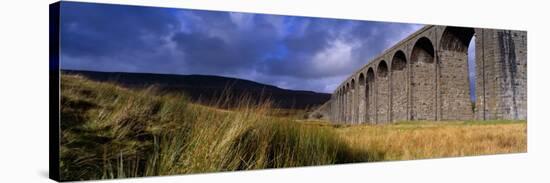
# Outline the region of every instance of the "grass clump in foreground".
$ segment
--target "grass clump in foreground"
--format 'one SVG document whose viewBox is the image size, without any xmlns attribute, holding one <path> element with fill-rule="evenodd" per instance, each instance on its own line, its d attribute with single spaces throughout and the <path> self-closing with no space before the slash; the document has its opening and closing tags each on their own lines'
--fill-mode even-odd
<svg viewBox="0 0 550 183">
<path fill-rule="evenodd" d="M 373 161 L 377 159 L 366 151 L 350 148 L 339 134 L 329 126 L 314 126 L 296 122 L 291 118 L 271 117 L 265 114 L 272 113 L 268 100 L 258 104 L 243 96 L 241 102 L 235 109 L 223 110 L 198 105 L 188 102 L 184 95 L 157 92 L 154 88 L 134 90 L 107 83 L 94 82 L 79 76 L 63 74 L 61 78 L 61 121 L 60 170 L 62 180 L 82 180 L 116 178 L 223 171 L 334 164 L 339 163 Z"/>
</svg>

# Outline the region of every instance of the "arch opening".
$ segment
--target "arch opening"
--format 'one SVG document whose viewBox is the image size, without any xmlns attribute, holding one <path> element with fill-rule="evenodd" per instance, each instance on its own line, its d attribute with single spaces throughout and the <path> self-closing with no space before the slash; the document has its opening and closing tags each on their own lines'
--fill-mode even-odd
<svg viewBox="0 0 550 183">
<path fill-rule="evenodd" d="M 343 122 L 345 120 L 343 119 L 345 106 L 344 103 L 344 87 L 343 85 L 340 89 L 339 102 L 339 110 L 338 108 L 339 115 L 338 113 L 339 117 L 339 122 Z"/>
<path fill-rule="evenodd" d="M 407 90 L 408 86 L 407 61 L 405 53 L 399 49 L 394 55 L 391 62 L 391 82 L 390 91 L 391 89 L 390 97 L 391 105 L 389 110 L 390 116 L 391 121 L 402 121 L 407 120 L 407 107 L 408 99 L 407 95 L 408 91 Z"/>
<path fill-rule="evenodd" d="M 470 97 L 472 112 L 474 112 L 475 114 L 476 109 L 477 95 L 476 91 L 476 87 L 477 83 L 476 82 L 477 78 L 476 73 L 476 38 L 475 33 L 468 46 L 468 73 L 470 92 Z"/>
<path fill-rule="evenodd" d="M 377 73 L 378 77 L 386 77 L 388 73 L 388 67 L 385 61 L 383 61 L 385 60 L 381 61 L 378 65 Z"/>
<path fill-rule="evenodd" d="M 473 83 L 470 79 L 470 70 L 469 57 L 472 56 L 469 52 L 470 45 L 475 38 L 475 29 L 471 28 L 457 27 L 446 27 L 442 35 L 440 43 L 440 50 L 438 53 L 439 80 L 438 84 L 440 89 L 438 102 L 440 106 L 441 115 L 441 119 L 446 120 L 468 120 L 473 118 L 475 111 L 474 104 L 472 104 L 472 95 L 476 95 L 471 92 L 474 87 L 472 87 Z"/>
<path fill-rule="evenodd" d="M 411 54 L 410 69 L 411 67 L 410 76 L 410 87 L 409 114 L 408 118 L 411 120 L 435 120 L 437 111 L 436 100 L 437 93 L 436 74 L 435 59 L 435 49 L 430 39 L 423 37 L 416 41 L 413 47 Z"/>
<path fill-rule="evenodd" d="M 467 52 L 469 44 L 475 33 L 475 31 L 473 28 L 455 27 L 447 27 L 445 30 L 441 39 L 441 49 L 450 51 L 461 52 Z"/>
<path fill-rule="evenodd" d="M 351 123 L 355 123 L 356 121 L 357 106 L 356 93 L 356 86 L 355 79 L 354 77 L 351 81 L 350 98 L 350 107 L 349 105 L 350 111 L 350 121 Z"/>
<path fill-rule="evenodd" d="M 374 123 L 376 119 L 375 104 L 374 86 L 375 76 L 374 69 L 372 68 L 367 69 L 365 89 L 366 101 L 366 121 L 369 123 Z"/>
<path fill-rule="evenodd" d="M 366 78 L 366 82 L 373 82 L 375 78 L 374 70 L 373 68 L 369 68 L 367 72 Z"/>
<path fill-rule="evenodd" d="M 420 62 L 418 61 L 425 63 L 433 63 L 434 61 L 434 57 L 435 53 L 433 44 L 432 43 L 428 38 L 424 37 L 418 39 L 413 48 L 413 50 L 411 54 L 411 62 L 413 63 Z"/>
<path fill-rule="evenodd" d="M 358 77 L 358 89 L 357 93 L 358 97 L 357 99 L 358 103 L 357 112 L 357 122 L 360 123 L 364 123 L 366 120 L 366 83 L 364 74 L 361 72 Z"/>
<path fill-rule="evenodd" d="M 376 123 L 385 123 L 389 121 L 390 111 L 389 112 L 390 104 L 390 95 L 389 97 L 390 90 L 388 72 L 388 66 L 386 62 L 387 61 L 382 60 L 378 65 L 376 81 L 376 89 L 377 95 L 376 100 L 377 118 Z"/>
<path fill-rule="evenodd" d="M 335 112 L 333 114 L 336 116 L 334 117 L 337 123 L 338 122 L 340 121 L 340 106 L 341 108 L 340 101 L 340 89 L 339 87 L 335 93 L 336 93 L 336 105 Z"/>
<path fill-rule="evenodd" d="M 349 122 L 350 116 L 349 118 L 350 114 L 350 83 L 348 82 L 346 83 L 345 92 L 345 107 L 344 120 L 345 122 Z"/>
<path fill-rule="evenodd" d="M 398 51 L 394 54 L 391 64 L 392 62 L 392 67 L 391 65 L 392 71 L 400 71 L 406 68 L 406 57 L 403 51 Z"/>
</svg>

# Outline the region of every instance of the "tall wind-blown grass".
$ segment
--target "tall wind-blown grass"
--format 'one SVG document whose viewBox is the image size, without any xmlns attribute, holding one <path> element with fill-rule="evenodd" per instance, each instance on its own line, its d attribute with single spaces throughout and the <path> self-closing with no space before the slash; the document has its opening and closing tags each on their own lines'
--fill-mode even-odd
<svg viewBox="0 0 550 183">
<path fill-rule="evenodd" d="M 180 174 L 190 173 L 288 167 L 371 161 L 378 160 L 379 156 L 363 149 L 350 148 L 345 140 L 330 126 L 315 126 L 296 122 L 291 118 L 273 117 L 265 114 L 273 112 L 268 100 L 258 102 L 244 96 L 240 97 L 241 102 L 230 110 L 226 110 L 194 104 L 188 101 L 183 94 L 163 93 L 152 87 L 145 89 L 126 89 L 113 84 L 96 82 L 74 75 L 61 75 L 61 141 L 60 150 L 61 176 L 63 180 L 82 180 Z M 224 100 L 213 101 L 213 105 L 223 105 Z"/>
</svg>

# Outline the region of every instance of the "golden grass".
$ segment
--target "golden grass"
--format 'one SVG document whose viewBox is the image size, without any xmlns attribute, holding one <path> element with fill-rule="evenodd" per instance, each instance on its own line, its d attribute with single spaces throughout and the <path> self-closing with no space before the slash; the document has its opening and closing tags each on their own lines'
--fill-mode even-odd
<svg viewBox="0 0 550 183">
<path fill-rule="evenodd" d="M 245 96 L 241 97 L 238 105 L 229 109 L 218 109 L 215 105 L 224 105 L 219 101 L 212 101 L 213 107 L 190 103 L 182 94 L 160 93 L 151 88 L 140 90 L 123 88 L 113 84 L 96 82 L 75 75 L 61 75 L 61 123 L 60 170 L 62 180 L 85 180 L 227 171 L 320 165 L 374 161 L 415 159 L 518 152 L 526 152 L 526 121 L 444 122 L 410 122 L 387 125 L 335 125 L 322 121 L 304 121 L 300 111 L 287 111 L 271 108 L 269 101 L 253 101 Z"/>
<path fill-rule="evenodd" d="M 484 124 L 483 122 L 476 123 L 460 122 L 425 122 L 385 125 L 364 125 L 341 128 L 337 129 L 338 133 L 344 138 L 351 147 L 359 149 L 377 150 L 382 155 L 384 160 L 405 160 L 429 158 L 451 157 L 493 154 L 527 152 L 527 126 L 525 121 L 513 121 Z"/>
</svg>

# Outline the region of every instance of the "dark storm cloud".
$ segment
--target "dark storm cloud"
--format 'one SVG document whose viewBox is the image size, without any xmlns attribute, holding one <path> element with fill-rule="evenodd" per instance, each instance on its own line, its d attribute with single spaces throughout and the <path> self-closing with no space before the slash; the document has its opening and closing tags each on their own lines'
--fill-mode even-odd
<svg viewBox="0 0 550 183">
<path fill-rule="evenodd" d="M 150 8 L 130 6 L 113 6 L 84 3 L 63 3 L 62 7 L 61 42 L 70 45 L 64 47 L 63 53 L 68 55 L 98 57 L 105 56 L 109 56 L 121 52 L 132 52 L 151 51 L 154 45 L 165 44 L 161 37 L 179 28 L 179 21 L 172 15 L 171 11 L 164 9 Z"/>
<path fill-rule="evenodd" d="M 388 47 L 421 27 L 421 25 L 297 17 L 206 11 L 185 10 L 81 3 L 72 3 L 64 2 L 62 6 L 61 35 L 61 67 L 67 69 L 74 69 L 108 71 L 222 75 L 253 80 L 278 86 L 284 88 L 330 92 L 348 75 Z"/>
<path fill-rule="evenodd" d="M 204 74 L 228 74 L 233 75 L 252 70 L 265 56 L 270 54 L 278 45 L 275 35 L 277 30 L 271 25 L 265 22 L 260 18 L 253 18 L 251 23 L 254 27 L 248 28 L 237 25 L 236 20 L 232 20 L 230 14 L 218 12 L 208 12 L 209 16 L 203 16 L 203 12 L 191 14 L 187 13 L 183 16 L 199 16 L 199 19 L 183 17 L 183 21 L 190 26 L 187 31 L 178 32 L 173 35 L 171 39 L 176 46 L 177 50 L 182 52 L 185 56 L 186 64 L 191 68 Z"/>
</svg>

